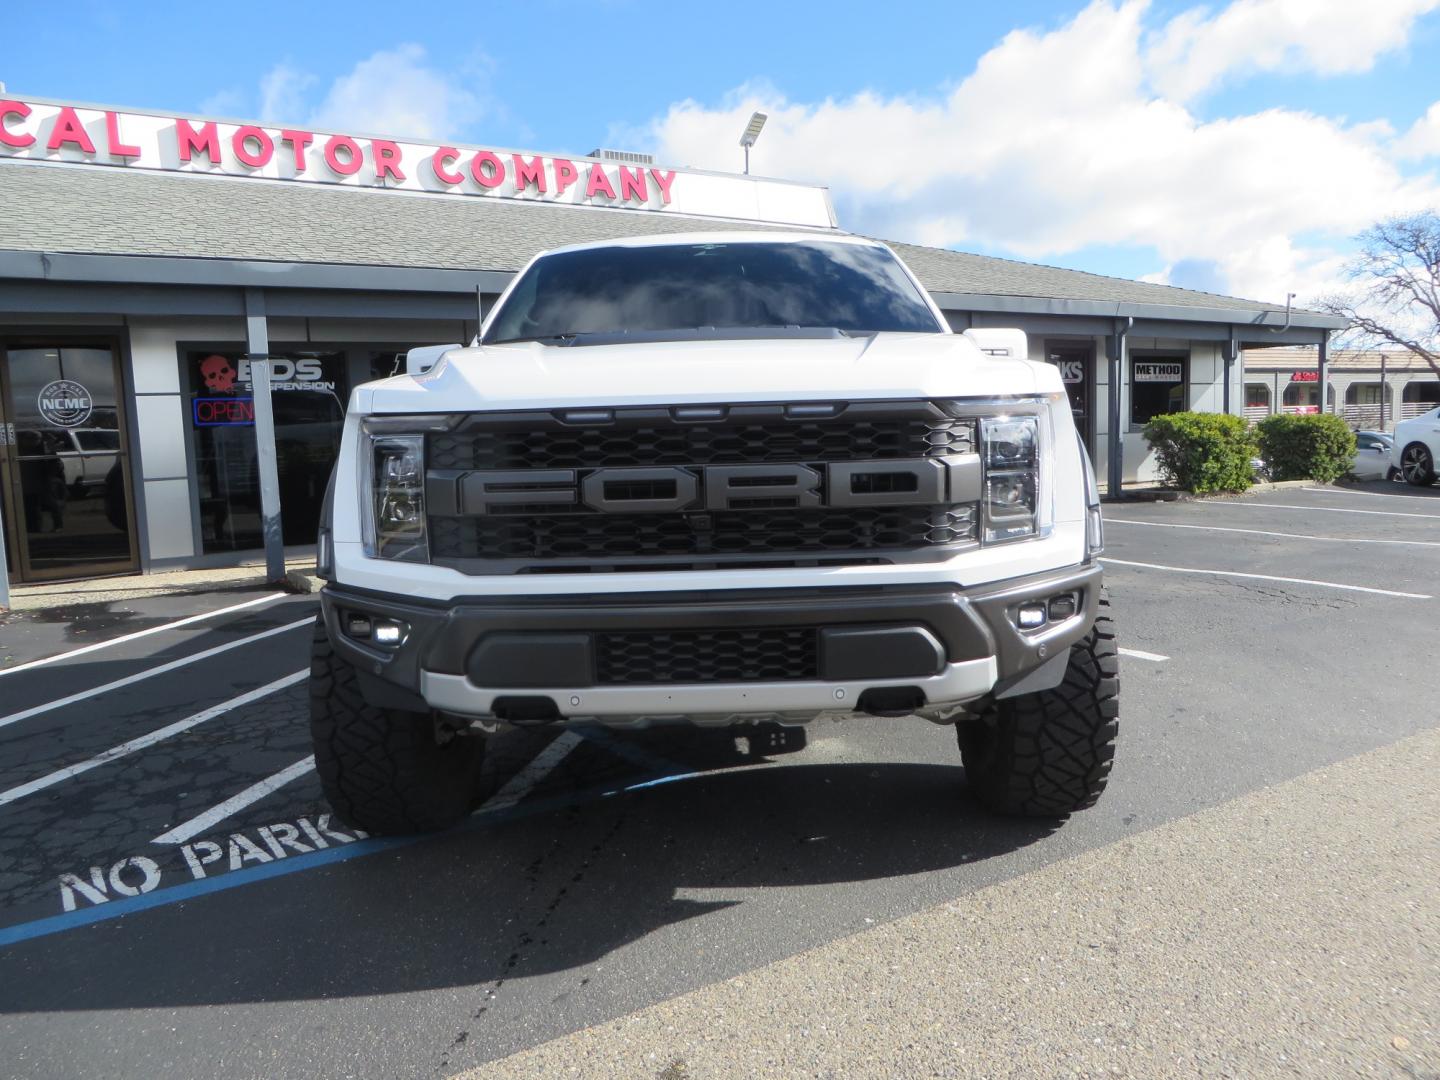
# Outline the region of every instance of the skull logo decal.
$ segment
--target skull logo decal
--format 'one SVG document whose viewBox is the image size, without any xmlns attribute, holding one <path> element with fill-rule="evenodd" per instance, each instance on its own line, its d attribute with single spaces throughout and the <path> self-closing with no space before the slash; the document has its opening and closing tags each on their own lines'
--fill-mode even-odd
<svg viewBox="0 0 1440 1080">
<path fill-rule="evenodd" d="M 233 391 L 237 372 L 229 359 L 217 354 L 212 354 L 201 361 L 200 370 L 206 386 L 209 391 L 228 393 Z"/>
</svg>

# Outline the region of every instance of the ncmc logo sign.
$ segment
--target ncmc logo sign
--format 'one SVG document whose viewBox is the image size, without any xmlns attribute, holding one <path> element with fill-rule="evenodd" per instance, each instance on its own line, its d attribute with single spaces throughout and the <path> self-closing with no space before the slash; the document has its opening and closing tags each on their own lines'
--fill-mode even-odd
<svg viewBox="0 0 1440 1080">
<path fill-rule="evenodd" d="M 72 380 L 57 380 L 46 385 L 40 392 L 37 399 L 37 407 L 42 419 L 54 426 L 70 428 L 80 426 L 88 420 L 93 409 L 93 400 L 87 389 L 81 384 Z"/>
</svg>

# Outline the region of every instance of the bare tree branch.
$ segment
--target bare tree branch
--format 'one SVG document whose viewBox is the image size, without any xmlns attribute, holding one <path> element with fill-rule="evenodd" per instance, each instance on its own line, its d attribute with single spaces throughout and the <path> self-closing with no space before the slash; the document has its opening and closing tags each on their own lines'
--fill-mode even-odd
<svg viewBox="0 0 1440 1080">
<path fill-rule="evenodd" d="M 1355 292 L 1322 297 L 1314 304 L 1319 310 L 1346 319 L 1350 326 L 1343 333 L 1368 345 L 1388 344 L 1406 349 L 1423 358 L 1440 379 L 1440 213 L 1428 211 L 1378 222 L 1357 236 L 1362 247 L 1347 267 L 1347 276 L 1359 286 Z"/>
</svg>

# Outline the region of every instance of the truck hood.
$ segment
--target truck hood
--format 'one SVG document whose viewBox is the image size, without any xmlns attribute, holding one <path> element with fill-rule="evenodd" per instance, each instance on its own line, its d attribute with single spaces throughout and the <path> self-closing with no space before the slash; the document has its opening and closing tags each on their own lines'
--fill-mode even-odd
<svg viewBox="0 0 1440 1080">
<path fill-rule="evenodd" d="M 356 388 L 356 405 L 361 413 L 392 413 L 545 409 L 586 406 L 819 400 L 904 399 L 1024 395 L 1062 390 L 1059 374 L 1054 365 L 987 355 L 961 334 L 894 334 L 832 339 L 719 340 L 559 347 L 535 342 L 451 349 L 431 371 L 419 376 L 400 376 Z"/>
</svg>

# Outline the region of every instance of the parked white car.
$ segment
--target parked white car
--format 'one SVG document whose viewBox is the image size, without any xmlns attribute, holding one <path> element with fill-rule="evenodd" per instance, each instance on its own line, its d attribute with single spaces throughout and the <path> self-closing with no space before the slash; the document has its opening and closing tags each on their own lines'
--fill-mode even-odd
<svg viewBox="0 0 1440 1080">
<path fill-rule="evenodd" d="M 1391 462 L 1402 474 L 1407 483 L 1417 486 L 1428 486 L 1436 480 L 1435 462 L 1440 455 L 1440 407 L 1414 418 L 1397 424 Z"/>
<path fill-rule="evenodd" d="M 1388 480 L 1398 477 L 1398 471 L 1391 462 L 1394 438 L 1390 433 L 1362 430 L 1356 432 L 1356 447 L 1351 470 L 1357 480 Z"/>
<path fill-rule="evenodd" d="M 56 453 L 63 465 L 66 485 L 74 495 L 78 496 L 87 490 L 103 488 L 108 474 L 118 459 L 120 445 L 118 429 L 82 428 L 53 433 L 58 436 L 64 449 L 58 449 Z"/>
</svg>

